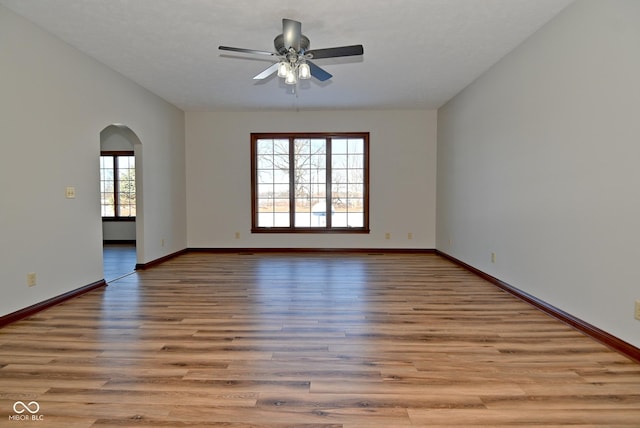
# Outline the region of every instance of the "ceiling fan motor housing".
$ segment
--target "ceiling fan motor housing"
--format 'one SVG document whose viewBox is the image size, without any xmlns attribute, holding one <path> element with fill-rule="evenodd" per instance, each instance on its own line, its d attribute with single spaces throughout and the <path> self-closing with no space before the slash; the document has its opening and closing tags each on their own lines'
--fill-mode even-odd
<svg viewBox="0 0 640 428">
<path fill-rule="evenodd" d="M 277 53 L 281 55 L 286 55 L 289 51 L 290 46 L 285 46 L 284 39 L 284 35 L 280 33 L 274 40 L 274 46 Z M 308 38 L 301 34 L 300 37 L 300 50 L 295 53 L 302 54 L 309 49 L 310 42 Z"/>
</svg>

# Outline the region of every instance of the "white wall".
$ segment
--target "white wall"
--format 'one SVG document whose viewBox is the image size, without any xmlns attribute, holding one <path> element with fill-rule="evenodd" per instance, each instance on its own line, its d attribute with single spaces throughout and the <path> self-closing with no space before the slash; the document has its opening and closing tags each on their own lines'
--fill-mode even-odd
<svg viewBox="0 0 640 428">
<path fill-rule="evenodd" d="M 102 222 L 102 237 L 103 241 L 126 241 L 135 242 L 136 238 L 136 221 L 111 221 L 107 220 Z"/>
<path fill-rule="evenodd" d="M 437 248 L 616 336 L 640 347 L 640 322 L 633 317 L 634 299 L 640 299 L 640 285 L 637 272 L 640 235 L 640 77 L 640 2 L 633 0 L 579 0 L 438 111 L 438 185 Z M 491 264 L 491 251 L 496 253 L 496 262 Z"/>
<path fill-rule="evenodd" d="M 186 247 L 186 228 L 184 152 L 184 113 L 147 91 L 0 6 L 0 146 L 2 153 L 0 159 L 0 315 L 4 315 L 99 280 L 103 279 L 101 222 L 99 204 L 99 170 L 100 132 L 111 123 L 124 124 L 136 133 L 142 143 L 143 168 L 138 168 L 144 185 L 143 217 L 143 242 L 139 242 L 139 262 L 150 261 Z M 37 287 L 26 287 L 26 277 L 29 272 L 37 273 Z M 76 186 L 76 199 L 65 199 L 66 186 Z"/>
<path fill-rule="evenodd" d="M 435 248 L 436 110 L 408 110 L 403 111 L 211 112 L 190 112 L 186 113 L 188 246 L 194 248 L 237 247 L 241 248 L 290 247 L 319 248 Z M 306 234 L 251 234 L 250 133 L 255 132 L 328 132 L 339 131 L 370 132 L 370 234 L 332 234 L 328 235 Z M 391 233 L 391 239 L 385 240 L 385 232 Z M 240 232 L 240 239 L 235 239 L 234 232 Z M 413 239 L 407 239 L 408 233 L 413 233 Z"/>
</svg>

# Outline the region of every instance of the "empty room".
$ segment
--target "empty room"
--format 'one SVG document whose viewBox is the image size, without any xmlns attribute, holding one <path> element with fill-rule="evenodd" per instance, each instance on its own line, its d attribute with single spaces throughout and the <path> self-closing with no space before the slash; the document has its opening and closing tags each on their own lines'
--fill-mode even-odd
<svg viewBox="0 0 640 428">
<path fill-rule="evenodd" d="M 0 426 L 85 427 L 299 427 L 525 426 L 640 427 L 640 283 L 636 269 L 640 223 L 640 119 L 640 2 L 633 0 L 403 0 L 393 1 L 191 0 L 0 0 L 0 198 Z"/>
</svg>

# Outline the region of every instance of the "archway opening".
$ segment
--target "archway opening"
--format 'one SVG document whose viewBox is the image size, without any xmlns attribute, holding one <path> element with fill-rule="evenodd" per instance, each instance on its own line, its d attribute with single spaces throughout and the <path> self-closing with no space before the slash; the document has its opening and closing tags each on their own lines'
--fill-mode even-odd
<svg viewBox="0 0 640 428">
<path fill-rule="evenodd" d="M 100 133 L 100 207 L 102 226 L 103 260 L 104 277 L 107 282 L 113 281 L 134 271 L 138 260 L 142 259 L 143 230 L 142 225 L 142 144 L 139 138 L 129 127 L 119 124 L 112 124 L 103 129 Z"/>
</svg>

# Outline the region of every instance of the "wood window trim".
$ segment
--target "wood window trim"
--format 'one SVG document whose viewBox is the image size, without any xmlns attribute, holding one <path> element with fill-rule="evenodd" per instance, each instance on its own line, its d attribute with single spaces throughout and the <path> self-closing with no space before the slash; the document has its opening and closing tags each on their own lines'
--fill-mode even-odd
<svg viewBox="0 0 640 428">
<path fill-rule="evenodd" d="M 118 212 L 119 198 L 115 197 L 114 200 L 114 216 L 101 216 L 103 222 L 136 222 L 136 216 L 121 216 L 117 215 Z M 114 168 L 117 172 L 117 162 L 115 158 L 122 156 L 135 156 L 135 152 L 126 150 L 107 150 L 105 151 L 100 151 L 100 157 L 109 156 L 114 157 Z M 118 174 L 114 172 L 114 189 L 118 189 Z"/>
<path fill-rule="evenodd" d="M 129 216 L 127 217 L 121 217 L 117 216 L 119 217 L 102 217 L 102 221 L 105 222 L 134 222 L 136 221 L 136 217 Z"/>
<path fill-rule="evenodd" d="M 312 132 L 298 133 L 293 132 L 289 133 L 251 133 L 251 233 L 300 234 L 370 234 L 369 219 L 369 206 L 370 194 L 369 171 L 370 146 L 369 142 L 370 132 Z M 257 181 L 257 140 L 262 139 L 287 139 L 291 141 L 301 138 L 307 138 L 311 139 L 318 138 L 332 139 L 349 138 L 362 138 L 364 143 L 363 164 L 363 180 L 364 184 L 363 201 L 363 227 L 295 227 L 293 220 L 289 223 L 293 226 L 285 227 L 258 227 L 257 216 L 258 212 L 257 205 Z M 294 217 L 295 213 L 293 205 L 294 197 L 290 196 L 290 216 Z M 331 176 L 331 162 L 327 162 L 327 175 Z M 331 180 L 327 179 L 328 200 L 330 194 Z M 294 182 L 291 178 L 289 183 L 291 187 L 290 195 L 293 195 Z"/>
</svg>

